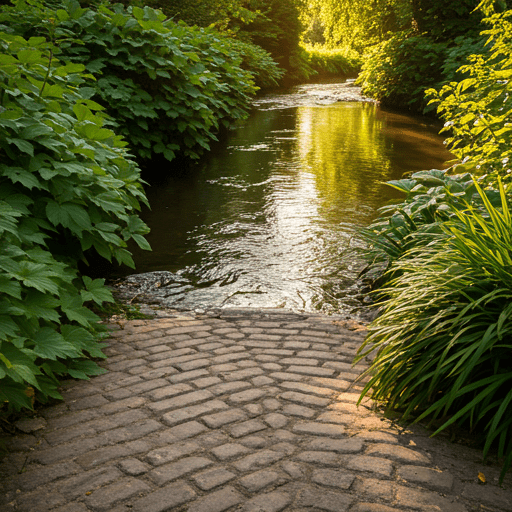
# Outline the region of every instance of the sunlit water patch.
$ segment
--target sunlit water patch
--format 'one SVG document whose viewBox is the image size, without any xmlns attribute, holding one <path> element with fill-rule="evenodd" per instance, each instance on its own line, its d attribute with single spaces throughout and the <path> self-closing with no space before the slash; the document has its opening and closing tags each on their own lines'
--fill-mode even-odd
<svg viewBox="0 0 512 512">
<path fill-rule="evenodd" d="M 299 86 L 287 94 L 274 94 L 259 98 L 250 120 L 231 132 L 225 143 L 211 152 L 203 163 L 184 176 L 171 178 L 164 184 L 147 189 L 152 211 L 143 211 L 143 217 L 152 230 L 148 238 L 153 248 L 152 254 L 134 249 L 138 275 L 124 277 L 119 286 L 130 297 L 159 302 L 167 306 L 188 309 L 206 309 L 218 307 L 274 307 L 357 316 L 365 312 L 365 299 L 358 276 L 364 265 L 358 231 L 375 217 L 377 209 L 392 198 L 392 190 L 381 183 L 399 178 L 407 171 L 441 167 L 450 157 L 430 121 L 394 112 L 385 112 L 372 102 L 360 101 L 359 91 L 352 83 Z"/>
</svg>

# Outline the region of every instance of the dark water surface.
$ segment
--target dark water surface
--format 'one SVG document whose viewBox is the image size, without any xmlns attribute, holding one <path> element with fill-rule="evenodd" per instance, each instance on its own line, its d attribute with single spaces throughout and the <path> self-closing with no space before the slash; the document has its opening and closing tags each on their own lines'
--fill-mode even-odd
<svg viewBox="0 0 512 512">
<path fill-rule="evenodd" d="M 186 309 L 207 309 L 213 307 L 285 307 L 289 309 L 356 315 L 364 310 L 357 276 L 364 266 L 361 243 L 355 235 L 375 217 L 377 209 L 391 200 L 394 192 L 380 182 L 399 178 L 407 171 L 442 167 L 450 158 L 432 121 L 384 110 L 358 96 L 358 89 L 347 84 L 318 84 L 297 87 L 287 94 L 266 96 L 257 100 L 252 116 L 238 128 L 231 130 L 226 142 L 215 149 L 204 162 L 183 177 L 170 179 L 164 184 L 147 188 L 152 211 L 145 211 L 142 216 L 152 230 L 148 238 L 154 252 L 134 251 L 138 272 L 152 274 L 128 277 L 122 285 L 132 293 L 149 296 L 168 306 Z"/>
</svg>

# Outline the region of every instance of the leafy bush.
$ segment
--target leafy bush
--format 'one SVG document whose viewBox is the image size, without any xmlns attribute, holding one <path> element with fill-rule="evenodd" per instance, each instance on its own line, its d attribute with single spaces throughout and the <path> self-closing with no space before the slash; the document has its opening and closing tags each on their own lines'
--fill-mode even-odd
<svg viewBox="0 0 512 512">
<path fill-rule="evenodd" d="M 463 210 L 469 203 L 476 206 L 481 204 L 470 173 L 450 175 L 448 170 L 434 170 L 415 172 L 409 178 L 390 181 L 385 184 L 405 194 L 405 199 L 399 203 L 385 206 L 379 209 L 380 217 L 367 228 L 361 230 L 361 234 L 369 246 L 366 255 L 370 265 L 378 264 L 381 269 L 383 265 L 387 268 L 415 246 L 427 243 L 429 233 L 439 233 L 443 223 L 454 216 L 454 209 Z M 489 189 L 485 194 L 494 205 L 499 199 L 495 191 Z M 427 234 L 426 238 L 420 235 Z"/>
<path fill-rule="evenodd" d="M 412 110 L 421 110 L 426 104 L 424 97 L 424 91 L 430 87 L 434 87 L 443 80 L 442 69 L 446 58 L 447 44 L 435 42 L 425 35 L 418 35 L 413 31 L 404 31 L 396 34 L 390 39 L 372 48 L 366 58 L 357 82 L 362 85 L 362 93 L 380 101 L 385 105 L 408 108 Z"/>
<path fill-rule="evenodd" d="M 490 51 L 472 57 L 470 63 L 462 68 L 463 80 L 445 86 L 440 92 L 429 92 L 446 121 L 445 128 L 451 131 L 450 148 L 462 161 L 454 167 L 454 172 L 473 172 L 485 189 L 466 173 L 456 177 L 436 170 L 414 174 L 411 180 L 400 180 L 390 184 L 408 195 L 403 203 L 386 209 L 392 216 L 378 221 L 366 232 L 373 245 L 374 256 L 388 264 L 386 285 L 379 290 L 381 314 L 370 326 L 369 335 L 357 357 L 363 357 L 368 348 L 379 349 L 368 374 L 372 376 L 362 395 L 371 392 L 374 398 L 418 421 L 427 418 L 442 422 L 435 434 L 455 424 L 472 429 L 483 436 L 485 458 L 493 445 L 504 459 L 501 480 L 512 463 L 512 380 L 511 365 L 512 293 L 512 221 L 505 188 L 500 176 L 510 181 L 510 118 L 511 12 L 488 18 L 493 27 L 484 34 L 489 36 Z"/>
<path fill-rule="evenodd" d="M 427 243 L 421 243 L 395 262 L 391 269 L 397 275 L 382 291 L 386 298 L 381 302 L 382 314 L 370 325 L 369 335 L 359 353 L 359 360 L 368 350 L 379 349 L 367 374 L 372 376 L 363 391 L 363 396 L 371 391 L 372 398 L 388 402 L 388 408 L 403 411 L 405 417 L 441 419 L 442 424 L 435 433 L 445 430 L 454 423 L 482 432 L 485 438 L 484 458 L 494 444 L 498 447 L 498 457 L 504 457 L 501 481 L 512 462 L 512 273 L 512 219 L 503 187 L 500 182 L 501 208 L 495 208 L 475 182 L 484 206 L 484 215 L 468 204 L 466 210 L 452 209 L 453 219 L 440 225 L 441 231 L 429 234 Z"/>
<path fill-rule="evenodd" d="M 468 64 L 469 60 L 468 60 L 471 55 L 483 53 L 485 45 L 485 39 L 478 35 L 472 37 L 465 35 L 467 36 L 459 36 L 453 40 L 453 44 L 448 47 L 446 53 L 446 58 L 443 64 L 442 71 L 444 81 L 459 81 L 465 78 L 466 73 L 463 70 L 462 66 Z"/>
<path fill-rule="evenodd" d="M 235 53 L 241 58 L 240 67 L 245 70 L 251 73 L 255 83 L 258 88 L 264 89 L 278 86 L 285 73 L 272 58 L 270 54 L 262 48 L 254 44 L 235 39 L 227 39 L 226 42 Z"/>
<path fill-rule="evenodd" d="M 306 46 L 307 58 L 307 62 L 315 74 L 319 76 L 351 76 L 356 74 L 360 68 L 360 57 L 355 51 L 348 48 L 344 49 L 331 50 L 310 46 Z"/>
<path fill-rule="evenodd" d="M 146 200 L 139 179 L 139 169 L 124 149 L 125 141 L 103 125 L 109 120 L 101 111 L 101 106 L 87 98 L 88 90 L 84 83 L 88 77 L 82 65 L 60 62 L 55 55 L 55 45 L 41 36 L 28 39 L 1 30 L 0 35 L 0 263 L 0 403 L 8 402 L 10 408 L 32 407 L 31 390 L 41 402 L 50 397 L 58 397 L 58 376 L 83 378 L 103 372 L 92 359 L 103 357 L 99 319 L 86 305 L 112 300 L 103 280 L 80 276 L 76 270 L 78 261 L 85 258 L 87 252 L 95 251 L 105 258 L 134 266 L 126 247 L 128 240 L 133 239 L 143 248 L 150 248 L 142 236 L 149 230 L 135 213 Z"/>
<path fill-rule="evenodd" d="M 482 52 L 485 40 L 478 34 L 459 36 L 450 41 L 439 41 L 427 34 L 420 34 L 412 30 L 397 33 L 390 39 L 370 49 L 358 80 L 363 88 L 363 93 L 380 101 L 385 105 L 408 108 L 412 110 L 429 112 L 432 108 L 425 97 L 425 90 L 432 88 L 432 95 L 446 83 L 463 79 L 468 70 L 462 66 L 467 65 L 470 55 Z"/>
<path fill-rule="evenodd" d="M 86 70 L 99 78 L 89 87 L 89 98 L 104 105 L 117 124 L 116 131 L 127 138 L 133 151 L 141 158 L 148 159 L 156 152 L 171 161 L 177 153 L 190 158 L 197 158 L 209 145 L 221 125 L 229 125 L 232 121 L 246 116 L 251 97 L 256 91 L 252 74 L 240 67 L 242 56 L 228 39 L 209 29 L 192 28 L 165 18 L 163 14 L 148 7 L 124 8 L 120 3 L 110 7 L 99 5 L 98 10 L 82 9 L 75 0 L 63 0 L 61 9 L 34 9 L 28 12 L 17 6 L 9 15 L 11 20 L 18 13 L 17 22 L 10 25 L 21 35 L 44 35 L 47 31 L 47 19 L 53 16 L 55 20 L 55 36 L 63 56 L 73 62 L 85 65 Z"/>
<path fill-rule="evenodd" d="M 437 111 L 445 121 L 445 131 L 449 133 L 448 147 L 459 159 L 464 161 L 465 168 L 477 175 L 485 176 L 487 183 L 495 183 L 499 175 L 508 183 L 512 178 L 512 125 L 511 121 L 512 101 L 511 89 L 512 67 L 512 9 L 484 20 L 492 26 L 482 34 L 488 36 L 487 44 L 488 52 L 475 55 L 470 58 L 470 63 L 462 67 L 461 71 L 468 77 L 463 80 L 445 85 L 439 93 L 435 90 L 427 91 L 431 103 L 438 104 Z"/>
</svg>

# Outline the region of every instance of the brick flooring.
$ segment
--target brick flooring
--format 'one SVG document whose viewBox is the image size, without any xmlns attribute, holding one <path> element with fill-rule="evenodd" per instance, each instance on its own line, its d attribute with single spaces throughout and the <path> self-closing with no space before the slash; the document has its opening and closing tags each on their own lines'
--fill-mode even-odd
<svg viewBox="0 0 512 512">
<path fill-rule="evenodd" d="M 341 318 L 268 310 L 222 310 L 208 315 L 157 310 L 155 319 L 112 323 L 112 336 L 106 349 L 109 359 L 103 363 L 108 372 L 89 381 L 68 381 L 63 386 L 64 402 L 38 410 L 38 416 L 17 422 L 19 434 L 0 439 L 5 449 L 0 465 L 0 511 L 49 512 L 163 512 L 172 511 L 207 512 L 240 511 L 252 512 L 307 511 L 350 512 L 389 512 L 400 511 L 441 512 L 512 511 L 512 479 L 509 474 L 503 487 L 497 486 L 498 464 L 482 465 L 479 450 L 452 445 L 444 438 L 431 439 L 422 427 L 403 427 L 384 417 L 369 399 L 356 406 L 363 383 L 354 381 L 367 365 L 352 366 L 353 357 L 364 338 L 364 331 L 349 330 Z M 488 484 L 478 485 L 478 471 L 485 472 Z"/>
</svg>

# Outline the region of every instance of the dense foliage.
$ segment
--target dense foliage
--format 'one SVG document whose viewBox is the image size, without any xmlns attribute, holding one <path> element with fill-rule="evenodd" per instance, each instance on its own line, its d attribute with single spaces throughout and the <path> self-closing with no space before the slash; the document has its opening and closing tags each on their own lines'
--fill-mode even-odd
<svg viewBox="0 0 512 512">
<path fill-rule="evenodd" d="M 167 20 L 163 14 L 148 7 L 143 9 L 136 7 L 125 9 L 120 3 L 111 7 L 99 6 L 98 10 L 81 8 L 75 0 L 64 0 L 62 10 L 35 9 L 28 13 L 16 9 L 8 15 L 12 18 L 18 13 L 18 20 L 10 25 L 21 35 L 47 35 L 47 18 L 55 17 L 54 37 L 63 56 L 73 62 L 83 64 L 87 70 L 98 78 L 90 85 L 89 97 L 105 106 L 117 125 L 117 131 L 127 138 L 133 151 L 141 158 L 148 159 L 156 152 L 171 161 L 177 153 L 194 159 L 209 147 L 220 127 L 246 115 L 251 95 L 256 91 L 252 73 L 241 68 L 243 48 L 220 36 L 213 30 L 193 28 Z M 265 83 L 279 78 L 277 66 L 260 53 Z M 258 62 L 254 57 L 250 63 Z"/>
<path fill-rule="evenodd" d="M 447 142 L 451 150 L 465 165 L 465 169 L 479 176 L 485 175 L 487 183 L 495 183 L 499 175 L 509 184 L 512 177 L 512 145 L 512 101 L 511 90 L 512 68 L 512 11 L 507 11 L 502 14 L 496 14 L 487 20 L 492 28 L 483 32 L 487 39 L 488 52 L 474 55 L 469 59 L 470 63 L 460 70 L 468 77 L 458 82 L 453 82 L 446 85 L 440 91 L 432 90 L 426 92 L 432 103 L 438 105 L 438 112 L 445 121 L 445 130 L 449 135 Z"/>
<path fill-rule="evenodd" d="M 453 209 L 454 219 L 437 225 L 439 230 L 420 233 L 423 239 L 396 261 L 392 271 L 397 275 L 380 292 L 386 294 L 380 316 L 372 325 L 364 346 L 379 350 L 370 370 L 371 377 L 363 392 L 373 389 L 372 398 L 387 401 L 389 408 L 403 410 L 405 420 L 412 414 L 420 420 L 425 417 L 443 420 L 439 432 L 456 423 L 485 433 L 484 457 L 494 441 L 498 441 L 498 456 L 505 457 L 504 470 L 512 464 L 512 386 L 511 357 L 512 307 L 512 221 L 504 190 L 501 185 L 501 208 L 494 208 L 480 189 L 484 207 L 481 211 L 467 203 L 465 210 Z"/>
<path fill-rule="evenodd" d="M 344 49 L 332 50 L 311 46 L 306 46 L 306 62 L 310 69 L 309 74 L 316 78 L 317 77 L 338 76 L 336 77 L 351 76 L 356 76 L 360 68 L 360 57 L 358 53 L 348 48 Z"/>
<path fill-rule="evenodd" d="M 380 315 L 370 327 L 370 334 L 358 356 L 363 358 L 366 350 L 379 349 L 368 372 L 371 378 L 364 392 L 417 420 L 428 418 L 439 422 L 438 433 L 454 424 L 472 429 L 484 438 L 484 457 L 493 446 L 503 461 L 501 480 L 512 463 L 512 376 L 510 369 L 512 314 L 512 259 L 512 223 L 509 203 L 511 171 L 509 161 L 512 142 L 510 93 L 512 54 L 510 40 L 512 11 L 506 11 L 486 19 L 491 28 L 483 33 L 488 43 L 484 51 L 469 58 L 469 63 L 461 69 L 463 79 L 445 85 L 440 92 L 432 90 L 429 94 L 445 121 L 445 129 L 451 134 L 447 142 L 460 161 L 447 171 L 425 171 L 389 184 L 407 194 L 403 203 L 385 208 L 384 216 L 367 229 L 366 236 L 372 247 L 371 256 L 388 270 L 383 279 L 385 285 L 378 290 Z"/>
<path fill-rule="evenodd" d="M 98 317 L 86 306 L 91 302 L 99 304 L 112 298 L 101 279 L 93 280 L 77 273 L 77 263 L 93 250 L 106 259 L 134 265 L 126 244 L 131 238 L 145 249 L 148 245 L 143 236 L 148 230 L 136 213 L 145 197 L 141 186 L 139 169 L 124 149 L 125 141 L 105 126 L 109 119 L 102 112 L 102 107 L 88 98 L 87 87 L 90 78 L 82 65 L 57 60 L 54 44 L 42 37 L 23 38 L 2 30 L 0 34 L 0 225 L 0 402 L 8 402 L 11 408 L 32 407 L 33 392 L 39 400 L 58 396 L 58 376 L 84 378 L 102 372 L 92 358 L 102 357 Z"/>
<path fill-rule="evenodd" d="M 404 0 L 312 0 L 302 12 L 302 21 L 306 28 L 304 39 L 306 43 L 325 45 L 329 48 L 349 47 L 358 51 L 363 51 L 368 47 L 379 43 L 385 39 L 388 33 L 407 28 L 410 24 L 412 12 L 411 2 Z"/>
<path fill-rule="evenodd" d="M 475 9 L 478 4 L 477 0 L 467 0 L 448 6 L 443 1 L 427 2 L 418 0 L 411 3 L 410 27 L 390 34 L 383 41 L 367 50 L 368 54 L 359 79 L 363 92 L 387 105 L 403 107 L 418 111 L 425 109 L 424 92 L 429 87 L 440 88 L 442 84 L 457 79 L 457 69 L 466 62 L 468 56 L 481 50 L 483 42 L 479 35 L 481 12 Z"/>
<path fill-rule="evenodd" d="M 376 99 L 387 105 L 392 105 L 420 110 L 425 103 L 424 96 L 425 89 L 436 85 L 443 80 L 443 66 L 445 59 L 446 47 L 445 43 L 434 43 L 427 37 L 413 33 L 412 30 L 402 32 L 370 49 L 358 79 L 365 95 Z"/>
<path fill-rule="evenodd" d="M 425 108 L 424 91 L 431 86 L 440 89 L 443 84 L 460 78 L 456 72 L 466 61 L 467 56 L 480 51 L 483 43 L 480 36 L 482 13 L 478 0 L 465 0 L 448 5 L 442 0 L 317 0 L 308 3 L 308 7 L 302 9 L 301 18 L 306 29 L 302 37 L 306 44 L 332 49 L 349 48 L 361 53 L 364 64 L 359 79 L 364 94 L 378 100 L 385 105 L 421 111 Z M 507 4 L 500 0 L 499 4 Z"/>
<path fill-rule="evenodd" d="M 288 83 L 299 81 L 307 77 L 307 67 L 304 62 L 305 56 L 299 45 L 302 31 L 301 12 L 307 2 L 303 0 L 159 0 L 150 0 L 147 5 L 161 9 L 163 13 L 175 20 L 183 21 L 190 26 L 197 25 L 201 27 L 213 26 L 224 34 L 239 41 L 259 47 L 269 54 L 284 72 L 281 81 Z M 133 6 L 133 1 L 125 3 Z"/>
</svg>

